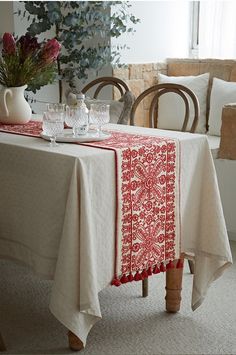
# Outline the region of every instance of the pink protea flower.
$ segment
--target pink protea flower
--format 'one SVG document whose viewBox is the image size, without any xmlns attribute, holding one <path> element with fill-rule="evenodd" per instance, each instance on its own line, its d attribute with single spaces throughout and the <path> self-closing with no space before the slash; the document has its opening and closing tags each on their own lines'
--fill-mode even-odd
<svg viewBox="0 0 236 355">
<path fill-rule="evenodd" d="M 10 33 L 4 33 L 3 38 L 3 47 L 2 51 L 4 55 L 8 55 L 15 54 L 16 50 L 16 43 L 14 38 L 12 34 Z"/>
<path fill-rule="evenodd" d="M 35 53 L 40 48 L 40 44 L 38 42 L 37 37 L 31 37 L 28 33 L 25 35 L 21 36 L 19 40 L 17 41 L 17 45 L 20 47 L 22 59 L 24 59 L 28 56 Z"/>
<path fill-rule="evenodd" d="M 0 85 L 7 87 L 16 87 L 26 85 L 34 92 L 41 86 L 46 85 L 54 80 L 56 76 L 56 68 L 55 61 L 59 53 L 61 46 L 56 39 L 48 40 L 47 42 L 39 43 L 37 37 L 33 36 L 33 38 L 28 32 L 17 40 L 11 33 L 5 33 L 3 37 L 3 44 L 2 55 L 0 58 Z"/>
<path fill-rule="evenodd" d="M 48 40 L 42 49 L 42 55 L 41 57 L 44 62 L 48 64 L 54 62 L 57 58 L 59 54 L 61 48 L 61 44 L 54 38 L 55 39 Z"/>
</svg>

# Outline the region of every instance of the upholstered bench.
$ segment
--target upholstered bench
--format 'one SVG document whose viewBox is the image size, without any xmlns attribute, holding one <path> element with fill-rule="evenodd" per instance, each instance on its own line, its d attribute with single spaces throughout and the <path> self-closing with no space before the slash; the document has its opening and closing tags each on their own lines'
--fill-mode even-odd
<svg viewBox="0 0 236 355">
<path fill-rule="evenodd" d="M 167 76 L 198 76 L 209 72 L 209 81 L 207 90 L 206 105 L 206 131 L 209 143 L 213 156 L 218 178 L 219 186 L 228 233 L 230 239 L 236 240 L 236 148 L 236 105 L 228 105 L 236 102 L 236 61 L 232 60 L 200 59 L 167 59 Z"/>
</svg>

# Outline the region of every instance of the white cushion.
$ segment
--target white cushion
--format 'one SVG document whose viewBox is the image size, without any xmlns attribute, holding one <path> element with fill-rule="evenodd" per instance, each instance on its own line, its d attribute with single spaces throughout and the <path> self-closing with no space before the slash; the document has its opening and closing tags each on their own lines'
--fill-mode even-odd
<svg viewBox="0 0 236 355">
<path fill-rule="evenodd" d="M 217 78 L 213 78 L 213 82 L 210 99 L 209 125 L 209 134 L 212 135 L 220 136 L 221 125 L 222 121 L 221 122 L 222 110 L 223 106 L 232 102 L 236 102 L 236 82 L 228 82 Z"/>
<path fill-rule="evenodd" d="M 218 157 L 218 153 L 220 144 L 220 137 L 207 134 L 208 141 L 209 145 L 212 155 L 213 159 L 216 159 Z"/>
<path fill-rule="evenodd" d="M 161 74 L 158 75 L 158 83 L 171 83 L 180 84 L 185 86 L 193 91 L 197 97 L 199 101 L 200 111 L 199 121 L 195 132 L 200 133 L 206 133 L 206 109 L 207 93 L 209 77 L 209 73 L 205 73 L 198 76 L 168 76 Z M 159 100 L 158 111 L 158 128 L 176 130 L 181 130 L 182 125 L 184 120 L 185 106 L 183 99 L 178 95 L 174 93 L 168 93 L 161 96 Z M 188 132 L 190 129 L 193 121 L 194 115 L 193 105 L 190 99 L 190 115 L 187 130 Z"/>
</svg>

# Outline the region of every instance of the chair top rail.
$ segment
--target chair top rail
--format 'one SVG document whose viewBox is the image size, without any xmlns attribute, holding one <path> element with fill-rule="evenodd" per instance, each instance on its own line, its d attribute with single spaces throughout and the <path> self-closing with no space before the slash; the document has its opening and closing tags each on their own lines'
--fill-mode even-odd
<svg viewBox="0 0 236 355">
<path fill-rule="evenodd" d="M 192 100 L 194 107 L 194 118 L 190 130 L 191 134 L 195 132 L 198 123 L 199 115 L 199 104 L 197 96 L 195 95 L 193 91 L 183 85 L 171 83 L 163 83 L 161 84 L 157 84 L 147 89 L 139 95 L 134 104 L 131 111 L 130 118 L 130 124 L 134 126 L 134 119 L 137 108 L 141 101 L 147 96 L 152 93 L 157 92 L 153 99 L 154 101 L 158 102 L 158 99 L 162 94 L 170 92 L 173 92 L 181 96 L 184 100 L 186 109 L 184 121 L 182 128 L 182 131 L 186 131 L 189 114 L 189 103 L 188 97 L 184 94 L 188 94 Z M 158 103 L 155 106 L 153 102 L 151 102 L 151 111 L 149 115 L 149 120 L 151 125 L 153 125 L 153 120 L 150 115 L 155 111 L 154 118 L 157 125 L 157 107 Z M 155 122 L 154 125 L 155 127 Z"/>
</svg>

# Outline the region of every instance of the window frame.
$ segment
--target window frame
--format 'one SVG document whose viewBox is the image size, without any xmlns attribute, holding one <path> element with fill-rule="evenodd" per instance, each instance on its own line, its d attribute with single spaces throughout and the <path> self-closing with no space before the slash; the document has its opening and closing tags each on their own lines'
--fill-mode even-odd
<svg viewBox="0 0 236 355">
<path fill-rule="evenodd" d="M 191 1 L 190 6 L 190 27 L 191 25 L 190 32 L 190 43 L 189 54 L 190 58 L 198 58 L 199 38 L 199 28 L 200 8 L 200 1 Z"/>
</svg>

